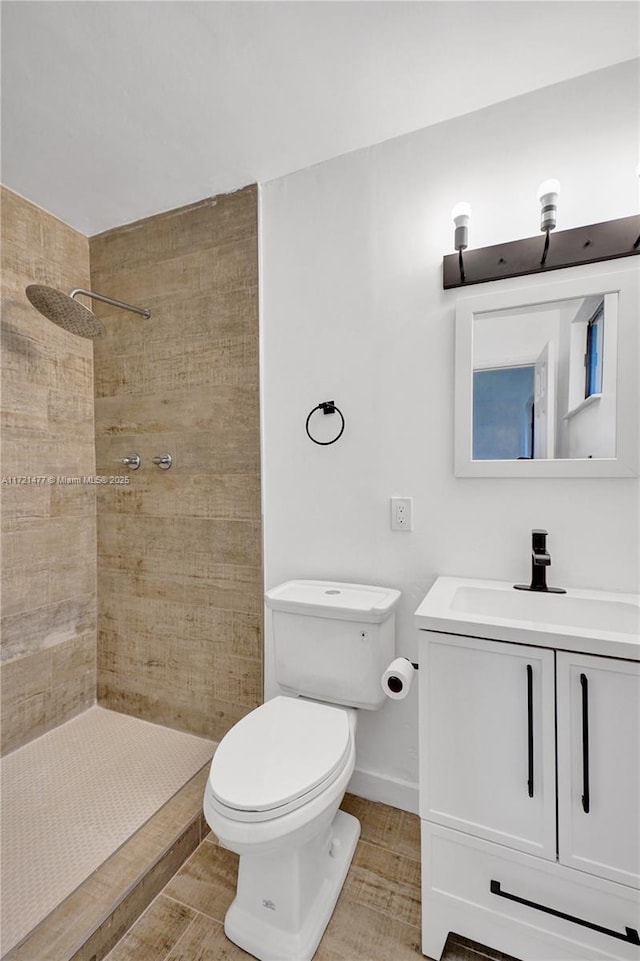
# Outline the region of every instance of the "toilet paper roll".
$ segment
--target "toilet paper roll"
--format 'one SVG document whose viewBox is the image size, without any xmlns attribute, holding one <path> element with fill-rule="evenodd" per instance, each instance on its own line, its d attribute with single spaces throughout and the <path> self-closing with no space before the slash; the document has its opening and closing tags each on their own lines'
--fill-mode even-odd
<svg viewBox="0 0 640 961">
<path fill-rule="evenodd" d="M 410 689 L 415 672 L 413 665 L 408 659 L 401 657 L 393 660 L 388 667 L 382 676 L 381 681 L 382 687 L 384 692 L 389 698 L 398 700 L 406 697 Z"/>
</svg>

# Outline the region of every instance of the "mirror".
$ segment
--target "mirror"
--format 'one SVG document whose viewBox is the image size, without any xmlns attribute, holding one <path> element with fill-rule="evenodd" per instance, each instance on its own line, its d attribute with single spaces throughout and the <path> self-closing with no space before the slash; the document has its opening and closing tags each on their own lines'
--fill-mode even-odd
<svg viewBox="0 0 640 961">
<path fill-rule="evenodd" d="M 631 268 L 611 274 L 592 268 L 590 277 L 458 300 L 456 312 L 456 475 L 461 476 L 629 476 L 637 474 L 637 324 L 638 274 L 635 262 Z"/>
</svg>

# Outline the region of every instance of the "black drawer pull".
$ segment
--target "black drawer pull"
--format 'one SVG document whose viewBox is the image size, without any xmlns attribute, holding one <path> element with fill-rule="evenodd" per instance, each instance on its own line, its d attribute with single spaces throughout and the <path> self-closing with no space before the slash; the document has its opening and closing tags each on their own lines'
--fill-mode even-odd
<svg viewBox="0 0 640 961">
<path fill-rule="evenodd" d="M 531 665 L 527 665 L 527 709 L 528 731 L 528 793 L 529 797 L 534 797 L 534 746 L 533 723 L 533 670 Z"/>
<path fill-rule="evenodd" d="M 624 934 L 554 909 L 502 891 L 500 881 L 490 880 L 490 887 L 491 893 L 551 915 L 576 923 L 580 925 L 615 938 L 636 945 L 640 945 L 640 936 L 635 928 L 626 927 Z"/>
<path fill-rule="evenodd" d="M 589 715 L 588 692 L 588 680 L 585 674 L 581 672 L 580 677 L 582 699 L 582 750 L 583 772 L 583 792 L 581 800 L 584 813 L 589 813 L 590 809 L 590 780 L 589 757 Z"/>
</svg>

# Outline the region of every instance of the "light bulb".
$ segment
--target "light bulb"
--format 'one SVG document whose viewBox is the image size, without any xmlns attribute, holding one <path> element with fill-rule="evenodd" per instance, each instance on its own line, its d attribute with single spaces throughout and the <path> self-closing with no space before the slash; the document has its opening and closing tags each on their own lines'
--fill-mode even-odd
<svg viewBox="0 0 640 961">
<path fill-rule="evenodd" d="M 451 215 L 453 222 L 456 227 L 467 226 L 472 213 L 472 209 L 469 203 L 465 202 L 461 202 L 452 207 Z"/>
<path fill-rule="evenodd" d="M 554 179 L 549 179 L 542 182 L 539 186 L 536 195 L 538 200 L 541 204 L 552 203 L 555 201 L 547 198 L 554 197 L 556 201 L 560 193 L 560 184 L 558 180 Z"/>
<path fill-rule="evenodd" d="M 556 228 L 557 218 L 557 200 L 560 193 L 560 185 L 558 181 L 554 179 L 549 179 L 541 183 L 538 188 L 536 196 L 541 205 L 541 218 L 540 231 L 547 232 Z"/>
<path fill-rule="evenodd" d="M 470 205 L 466 202 L 460 202 L 454 206 L 451 212 L 452 219 L 455 226 L 454 245 L 455 249 L 459 251 L 467 248 L 468 244 L 468 226 L 472 211 Z"/>
</svg>

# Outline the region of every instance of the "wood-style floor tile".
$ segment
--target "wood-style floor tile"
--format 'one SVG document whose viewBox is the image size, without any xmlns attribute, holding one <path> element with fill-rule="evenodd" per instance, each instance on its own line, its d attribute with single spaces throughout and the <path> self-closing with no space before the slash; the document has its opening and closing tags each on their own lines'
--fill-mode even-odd
<svg viewBox="0 0 640 961">
<path fill-rule="evenodd" d="M 403 922 L 341 897 L 315 956 L 315 961 L 422 961 L 420 928 Z"/>
<path fill-rule="evenodd" d="M 252 956 L 243 951 L 225 937 L 222 923 L 198 914 L 183 936 L 172 949 L 165 961 L 255 961 Z M 152 961 L 159 961 L 154 957 Z M 138 961 L 144 961 L 141 957 Z"/>
<path fill-rule="evenodd" d="M 187 929 L 192 921 L 196 917 L 196 913 L 185 905 L 160 895 L 144 913 L 124 938 L 118 943 L 109 956 L 109 961 L 142 961 L 149 958 L 155 961 L 162 961 Z"/>
<path fill-rule="evenodd" d="M 227 910 L 235 896 L 239 856 L 206 839 L 165 887 L 164 893 L 216 921 L 223 922 Z"/>
<path fill-rule="evenodd" d="M 420 820 L 418 816 L 397 809 L 382 803 L 370 801 L 350 794 L 346 794 L 341 806 L 343 810 L 354 815 L 360 821 L 362 829 L 361 840 L 387 848 L 397 853 L 419 861 L 421 856 L 420 847 Z"/>
<path fill-rule="evenodd" d="M 364 841 L 360 840 L 343 890 L 342 896 L 401 921 L 418 927 L 421 922 L 420 862 Z"/>
<path fill-rule="evenodd" d="M 419 821 L 417 817 L 381 804 L 347 795 L 343 807 L 361 818 L 363 830 L 346 882 L 331 920 L 320 943 L 314 961 L 427 961 L 421 951 L 420 870 Z M 238 856 L 217 845 L 216 837 L 210 834 L 166 886 L 163 893 L 111 954 L 106 961 L 251 961 L 251 957 L 226 938 L 223 927 L 224 916 L 236 893 Z M 511 961 L 515 960 L 452 934 L 448 940 L 441 961 Z"/>
</svg>

